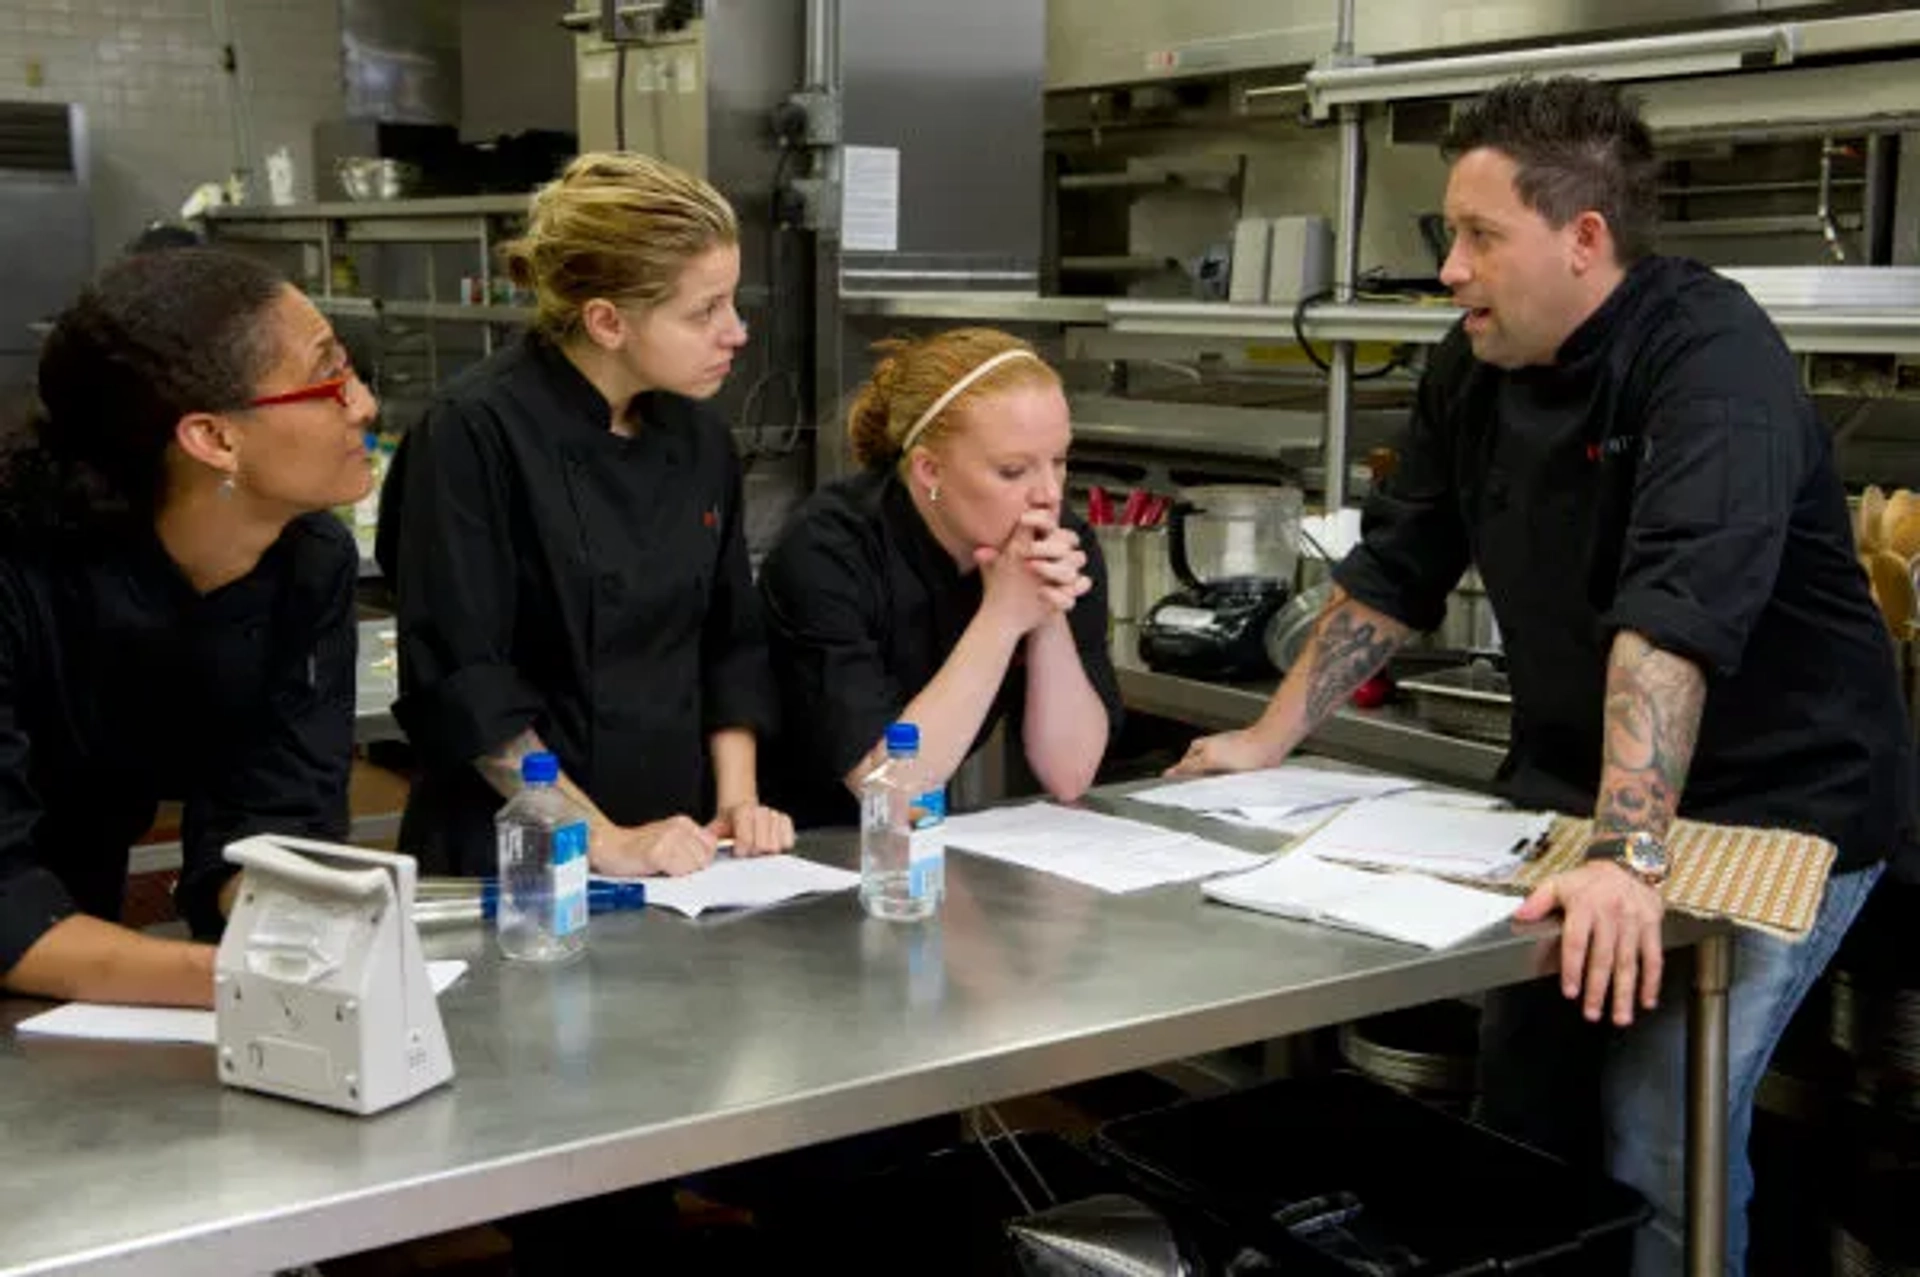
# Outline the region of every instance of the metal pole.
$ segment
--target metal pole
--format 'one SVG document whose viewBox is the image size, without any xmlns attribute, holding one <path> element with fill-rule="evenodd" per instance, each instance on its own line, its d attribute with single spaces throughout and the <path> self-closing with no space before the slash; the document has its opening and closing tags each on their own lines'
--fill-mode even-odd
<svg viewBox="0 0 1920 1277">
<path fill-rule="evenodd" d="M 837 217 L 829 217 L 814 227 L 813 336 L 815 452 L 814 483 L 823 484 L 846 472 L 845 433 L 840 424 L 846 322 L 840 305 L 841 257 Z M 805 88 L 837 99 L 841 87 L 840 32 L 841 15 L 838 0 L 806 0 Z M 813 179 L 830 190 L 840 179 L 841 146 L 836 128 L 833 145 L 814 150 Z"/>
<path fill-rule="evenodd" d="M 1358 273 L 1359 235 L 1363 203 L 1363 122 L 1358 106 L 1341 106 L 1337 113 L 1340 134 L 1339 217 L 1334 278 L 1334 297 L 1340 303 L 1352 302 Z M 1347 479 L 1347 446 L 1351 422 L 1355 349 L 1351 340 L 1334 343 L 1329 374 L 1329 394 L 1323 457 L 1325 505 L 1330 512 L 1345 506 Z M 1338 64 L 1352 57 L 1354 49 L 1355 0 L 1338 0 L 1334 61 Z"/>
<path fill-rule="evenodd" d="M 1686 1271 L 1690 1277 L 1723 1277 L 1725 1269 L 1728 1201 L 1728 1056 L 1729 1052 L 1728 991 L 1732 974 L 1732 936 L 1724 932 L 1703 940 L 1696 946 L 1693 998 L 1690 1006 L 1686 1159 Z"/>
<path fill-rule="evenodd" d="M 806 0 L 805 89 L 832 90 L 838 83 L 837 0 Z"/>
<path fill-rule="evenodd" d="M 1862 238 L 1864 265 L 1892 265 L 1897 208 L 1895 199 L 1901 148 L 1901 135 L 1875 133 L 1868 138 L 1863 196 L 1865 213 Z M 1846 184 L 1834 181 L 1835 187 Z"/>
</svg>

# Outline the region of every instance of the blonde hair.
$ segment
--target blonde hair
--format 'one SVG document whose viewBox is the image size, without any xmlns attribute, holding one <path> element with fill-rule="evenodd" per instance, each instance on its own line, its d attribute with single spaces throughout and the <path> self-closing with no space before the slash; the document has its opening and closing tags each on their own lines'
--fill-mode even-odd
<svg viewBox="0 0 1920 1277">
<path fill-rule="evenodd" d="M 902 460 L 905 436 L 936 401 L 989 360 L 1015 350 L 1033 357 L 1009 359 L 986 371 L 939 410 L 914 439 L 915 447 L 934 444 L 951 429 L 958 411 L 980 397 L 1019 387 L 1059 387 L 1061 378 L 1027 343 L 1000 330 L 979 327 L 954 329 L 920 339 L 888 339 L 872 347 L 881 357 L 866 383 L 857 392 L 849 414 L 848 429 L 853 459 L 864 468 Z"/>
<path fill-rule="evenodd" d="M 596 298 L 651 307 L 671 296 L 686 262 L 714 247 L 738 244 L 738 220 L 725 198 L 707 182 L 650 156 L 614 151 L 578 155 L 556 180 L 542 187 L 533 197 L 525 234 L 502 249 L 512 281 L 535 292 L 535 328 L 558 340 L 579 331 L 583 305 Z"/>
</svg>

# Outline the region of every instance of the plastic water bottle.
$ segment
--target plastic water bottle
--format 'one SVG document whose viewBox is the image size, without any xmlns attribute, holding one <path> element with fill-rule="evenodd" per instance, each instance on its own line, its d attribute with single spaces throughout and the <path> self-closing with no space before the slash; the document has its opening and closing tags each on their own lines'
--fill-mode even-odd
<svg viewBox="0 0 1920 1277">
<path fill-rule="evenodd" d="M 944 785 L 928 786 L 918 762 L 919 732 L 915 723 L 898 723 L 888 726 L 885 738 L 887 757 L 862 783 L 861 900 L 868 913 L 878 918 L 907 921 L 926 918 L 937 912 L 944 894 L 944 846 L 939 840 L 939 828 L 947 812 Z"/>
<path fill-rule="evenodd" d="M 588 918 L 588 827 L 584 816 L 556 787 L 559 771 L 557 758 L 547 751 L 527 755 L 522 762 L 523 788 L 496 815 L 499 893 L 496 917 L 497 940 L 504 956 L 511 960 L 535 963 L 561 962 L 579 955 L 586 946 Z"/>
</svg>

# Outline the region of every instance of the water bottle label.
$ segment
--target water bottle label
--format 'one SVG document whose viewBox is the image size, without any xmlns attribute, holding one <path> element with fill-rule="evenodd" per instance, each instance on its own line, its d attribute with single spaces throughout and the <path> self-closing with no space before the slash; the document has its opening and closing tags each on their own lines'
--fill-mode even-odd
<svg viewBox="0 0 1920 1277">
<path fill-rule="evenodd" d="M 944 881 L 944 845 L 916 833 L 911 844 L 908 878 L 908 889 L 910 897 L 915 900 L 924 900 L 942 893 Z"/>
<path fill-rule="evenodd" d="M 942 827 L 946 813 L 946 795 L 943 787 L 917 795 L 910 805 L 912 831 L 909 847 L 909 893 L 914 900 L 923 900 L 943 894 L 944 882 L 944 840 Z"/>
<path fill-rule="evenodd" d="M 555 829 L 552 833 L 554 933 L 557 937 L 572 935 L 587 926 L 588 854 L 588 830 L 585 822 L 577 822 Z"/>
<path fill-rule="evenodd" d="M 910 816 L 911 827 L 917 830 L 934 827 L 943 822 L 946 815 L 946 796 L 944 787 L 920 794 L 911 801 Z"/>
</svg>

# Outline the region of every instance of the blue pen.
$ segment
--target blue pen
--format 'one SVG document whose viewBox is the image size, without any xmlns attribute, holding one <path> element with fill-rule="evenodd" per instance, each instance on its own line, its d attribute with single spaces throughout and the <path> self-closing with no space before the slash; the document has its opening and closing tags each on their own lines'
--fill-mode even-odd
<svg viewBox="0 0 1920 1277">
<path fill-rule="evenodd" d="M 418 925 L 452 924 L 494 920 L 498 910 L 499 886 L 495 878 L 421 880 L 416 897 L 413 917 Z M 645 888 L 643 883 L 596 880 L 588 882 L 588 903 L 590 915 L 639 909 L 645 906 Z"/>
</svg>

